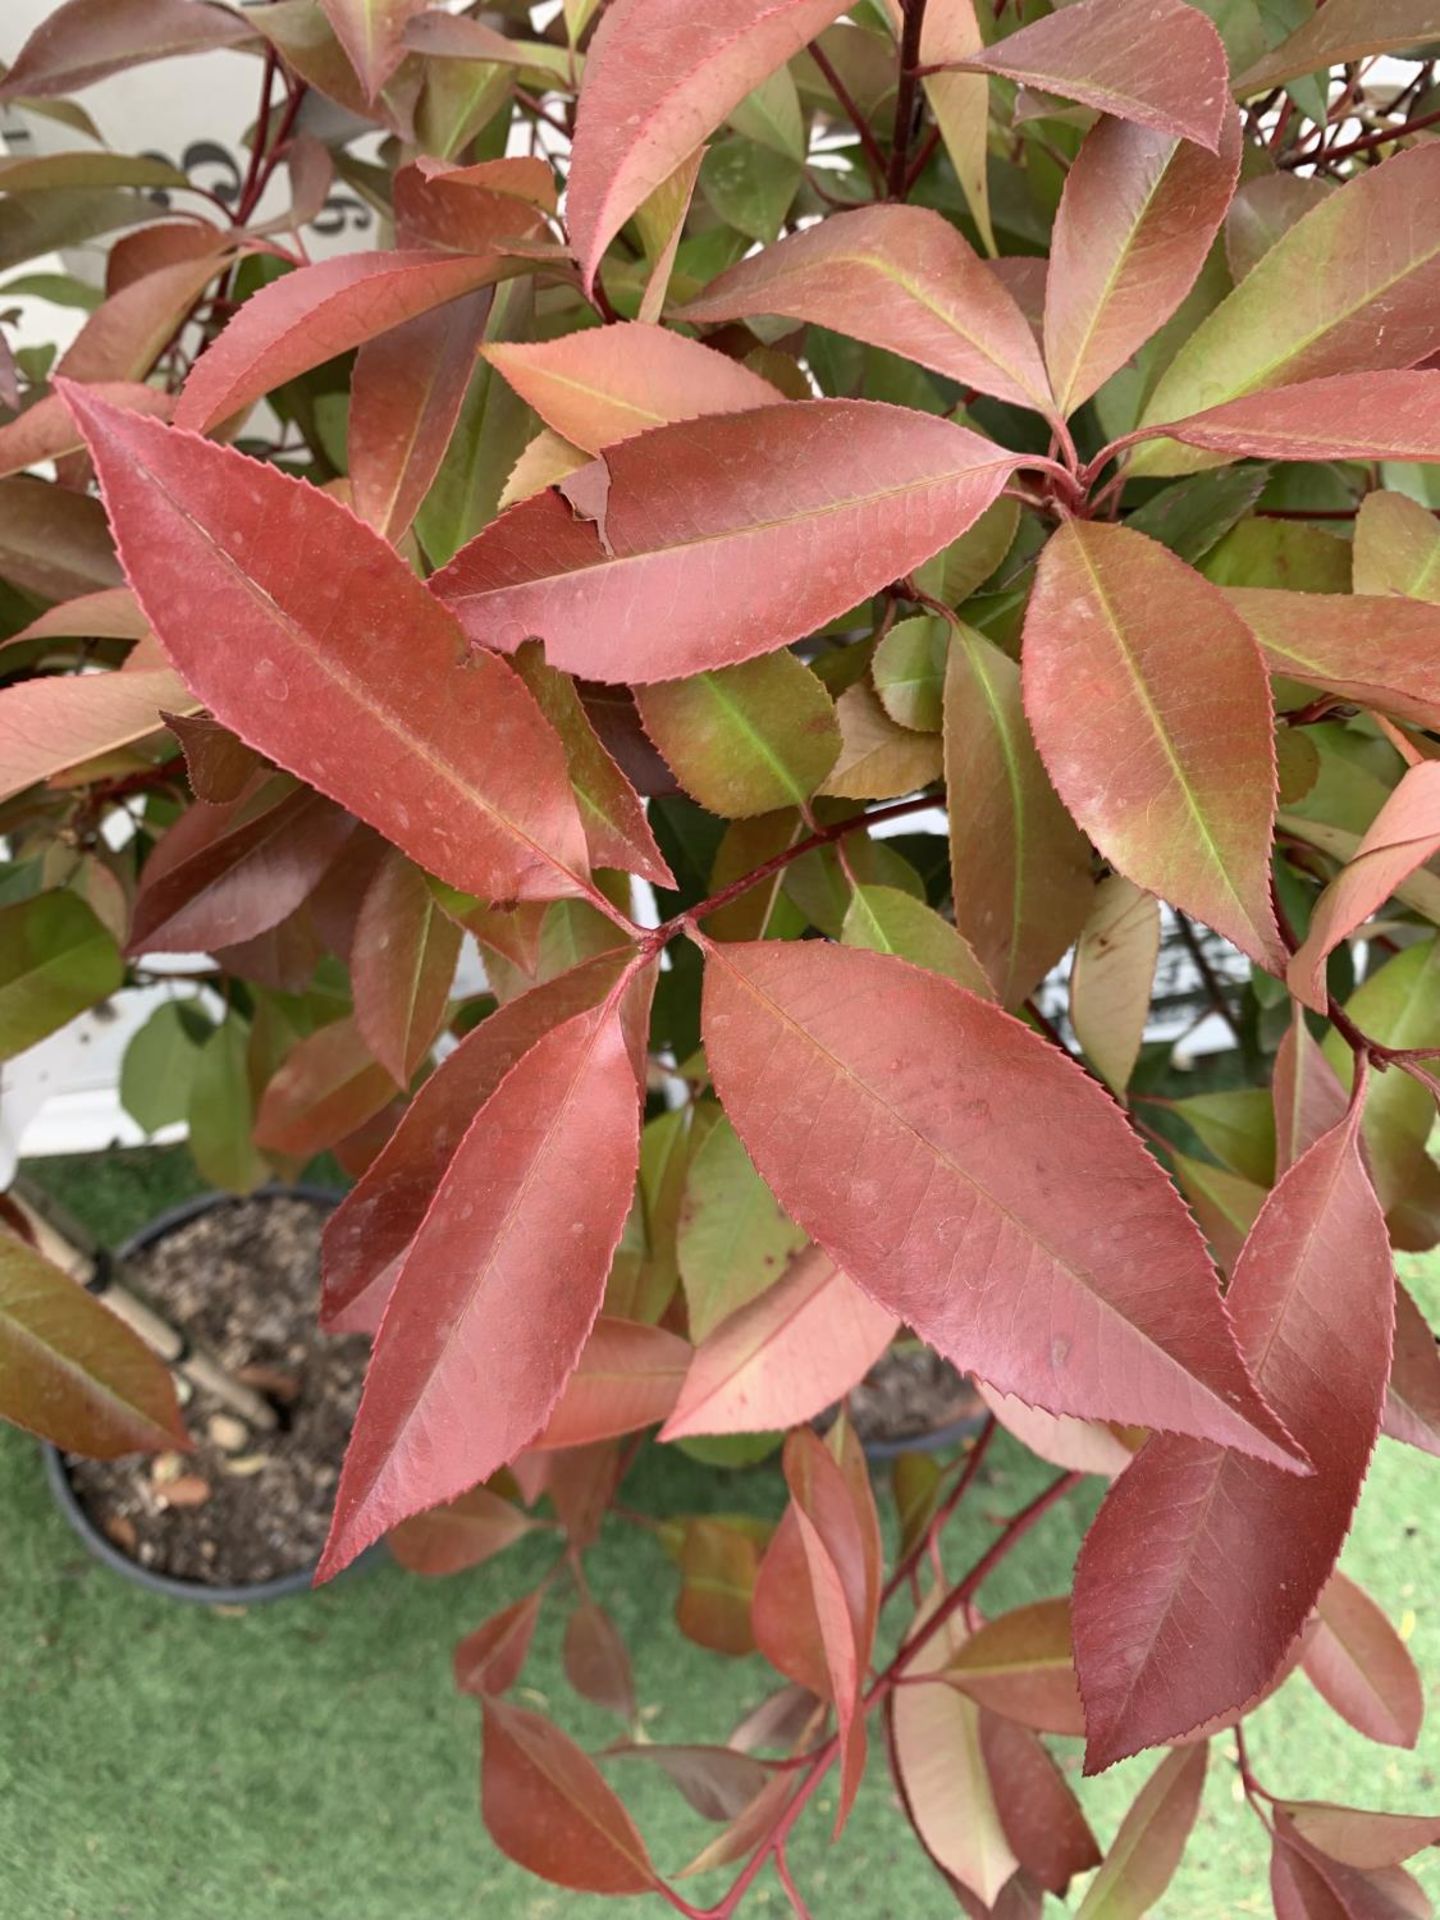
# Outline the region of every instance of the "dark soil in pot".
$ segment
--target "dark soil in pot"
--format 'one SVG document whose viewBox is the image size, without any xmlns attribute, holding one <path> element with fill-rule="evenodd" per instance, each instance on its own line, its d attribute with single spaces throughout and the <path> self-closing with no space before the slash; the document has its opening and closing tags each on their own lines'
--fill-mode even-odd
<svg viewBox="0 0 1440 1920">
<path fill-rule="evenodd" d="M 969 1379 L 932 1351 L 918 1344 L 889 1349 L 849 1397 L 850 1418 L 867 1452 L 876 1457 L 950 1443 L 978 1427 L 989 1412 Z"/>
<path fill-rule="evenodd" d="M 280 1406 L 282 1418 L 278 1431 L 252 1431 L 205 1391 L 196 1388 L 184 1410 L 195 1448 L 185 1455 L 127 1456 L 115 1461 L 67 1460 L 68 1477 L 81 1506 L 110 1542 L 149 1572 L 215 1587 L 246 1587 L 275 1579 L 313 1564 L 326 1536 L 341 1457 L 355 1416 L 369 1344 L 363 1337 L 327 1338 L 317 1328 L 320 1240 L 327 1208 L 313 1199 L 277 1193 L 212 1205 L 126 1257 L 126 1276 L 168 1321 L 203 1346 L 230 1372 Z"/>
</svg>

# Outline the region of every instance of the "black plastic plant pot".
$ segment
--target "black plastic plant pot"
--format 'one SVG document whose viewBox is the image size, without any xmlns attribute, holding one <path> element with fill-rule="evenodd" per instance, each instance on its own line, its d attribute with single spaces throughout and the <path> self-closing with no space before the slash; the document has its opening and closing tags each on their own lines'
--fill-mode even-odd
<svg viewBox="0 0 1440 1920">
<path fill-rule="evenodd" d="M 42 1447 L 46 1479 L 57 1506 L 90 1554 L 112 1571 L 150 1593 L 188 1603 L 215 1606 L 254 1605 L 304 1593 L 312 1587 L 315 1561 L 266 1581 L 237 1586 L 224 1586 L 178 1578 L 152 1571 L 120 1551 L 89 1516 L 74 1490 L 62 1451 L 45 1442 Z M 334 1190 L 305 1185 L 264 1187 L 253 1195 L 207 1194 L 162 1213 L 116 1250 L 121 1261 L 136 1255 L 190 1221 L 217 1208 L 265 1198 L 298 1198 L 330 1210 L 344 1197 Z M 369 1552 L 353 1563 L 348 1573 L 374 1561 Z"/>
</svg>

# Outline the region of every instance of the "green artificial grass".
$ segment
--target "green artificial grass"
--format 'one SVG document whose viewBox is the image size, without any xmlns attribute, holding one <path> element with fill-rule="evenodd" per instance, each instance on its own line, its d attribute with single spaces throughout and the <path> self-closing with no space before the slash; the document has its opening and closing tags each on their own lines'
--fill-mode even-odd
<svg viewBox="0 0 1440 1920">
<path fill-rule="evenodd" d="M 529 1539 L 479 1571 L 431 1583 L 381 1563 L 314 1594 L 233 1615 L 152 1599 L 89 1560 L 48 1499 L 35 1446 L 9 1429 L 0 1434 L 0 1510 L 6 1517 L 0 1607 L 0 1917 L 17 1920 L 541 1920 L 614 1914 L 616 1904 L 547 1887 L 510 1865 L 490 1846 L 476 1812 L 477 1710 L 449 1685 L 452 1643 L 537 1578 L 553 1548 Z M 652 1740 L 720 1739 L 770 1685 L 761 1661 L 726 1662 L 685 1642 L 671 1623 L 675 1575 L 651 1535 L 614 1521 L 588 1562 L 593 1588 L 630 1643 L 644 1728 Z M 828 1846 L 835 1790 L 827 1783 L 791 1850 L 793 1867 L 817 1920 L 924 1920 L 957 1910 L 905 1828 L 880 1754 L 839 1845 Z M 1347 1729 L 1298 1677 L 1254 1718 L 1254 1766 L 1273 1790 L 1409 1811 L 1440 1807 L 1440 1714 L 1411 1754 L 1374 1747 Z M 1435 1708 L 1440 1669 L 1440 1539 L 1433 1460 L 1384 1442 L 1344 1562 L 1408 1632 Z M 1224 1736 L 1214 1741 L 1204 1809 L 1181 1873 L 1156 1911 L 1169 1920 L 1269 1913 L 1264 1833 L 1241 1800 Z M 148 1152 L 30 1167 L 94 1231 L 113 1241 L 196 1189 L 184 1152 Z M 666 1450 L 651 1449 L 626 1484 L 626 1503 L 639 1511 L 780 1510 L 782 1491 L 775 1465 L 718 1475 Z M 1094 1493 L 1051 1512 L 984 1591 L 991 1611 L 1063 1589 Z M 620 1734 L 619 1724 L 571 1694 L 562 1674 L 563 1595 L 548 1604 L 519 1698 L 546 1709 L 592 1750 Z M 961 1569 L 1049 1475 L 1001 1437 L 994 1464 L 957 1520 L 948 1558 Z M 656 1772 L 630 1761 L 612 1768 L 662 1869 L 678 1868 L 712 1834 Z M 1153 1759 L 1123 1765 L 1081 1790 L 1099 1837 L 1107 1842 Z M 788 1911 L 777 1885 L 762 1878 L 743 1909 L 746 1919 Z M 1405 1263 L 1429 1311 L 1440 1307 L 1434 1260 Z M 716 1899 L 728 1881 L 727 1873 L 690 1884 L 692 1899 Z M 1439 1897 L 1440 1869 L 1422 1859 L 1417 1875 Z M 1078 1742 L 1064 1742 L 1064 1764 L 1078 1774 Z"/>
</svg>

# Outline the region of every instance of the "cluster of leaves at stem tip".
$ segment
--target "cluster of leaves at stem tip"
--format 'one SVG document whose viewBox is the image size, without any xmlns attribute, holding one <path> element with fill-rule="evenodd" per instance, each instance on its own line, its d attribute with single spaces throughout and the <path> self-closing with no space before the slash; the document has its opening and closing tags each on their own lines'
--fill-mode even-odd
<svg viewBox="0 0 1440 1920">
<path fill-rule="evenodd" d="M 64 0 L 18 54 L 0 96 L 52 137 L 0 166 L 0 265 L 106 237 L 107 279 L 63 354 L 0 345 L 0 888 L 0 1053 L 19 1052 L 175 954 L 211 992 L 168 999 L 131 1044 L 122 1092 L 146 1128 L 185 1119 L 203 1173 L 242 1192 L 331 1148 L 356 1183 L 326 1231 L 322 1325 L 375 1341 L 321 1577 L 381 1538 L 422 1575 L 469 1568 L 525 1535 L 550 1571 L 456 1650 L 456 1681 L 483 1706 L 482 1813 L 498 1848 L 560 1885 L 728 1917 L 760 1882 L 806 1913 L 786 1843 L 822 1788 L 840 1827 L 880 1746 L 911 1827 L 964 1911 L 1024 1920 L 1084 1874 L 1083 1915 L 1138 1916 L 1162 1898 L 1195 1818 L 1212 1736 L 1269 1833 L 1280 1920 L 1428 1914 L 1405 1859 L 1440 1838 L 1440 1819 L 1321 1804 L 1257 1779 L 1240 1721 L 1298 1671 L 1363 1735 L 1413 1746 L 1422 1696 L 1401 1636 L 1336 1565 L 1378 1438 L 1440 1454 L 1437 1344 L 1392 1258 L 1440 1242 L 1440 1176 L 1429 1154 L 1440 1049 L 1440 11 L 1434 0 L 708 0 L 578 0 L 427 11 L 423 0 Z M 66 1447 L 108 1455 L 175 1441 L 170 1379 L 121 1325 L 12 1234 L 0 1241 L 0 1411 Z M 780 1690 L 713 1746 L 641 1739 L 628 1654 L 585 1583 L 586 1548 L 628 1518 L 641 1582 L 669 1555 L 680 1631 L 720 1656 L 763 1655 Z M 164 163 L 99 147 L 76 92 L 140 62 L 217 49 L 252 62 L 259 93 L 242 180 L 227 198 Z M 990 1417 L 959 1457 L 904 1453 L 877 1492 L 847 1398 L 894 1344 L 925 1345 L 976 1380 Z M 778 1452 L 779 1520 L 617 1510 L 621 1481 L 649 1444 L 729 1467 Z M 718 1829 L 691 1866 L 734 1874 L 705 1907 L 663 1874 L 619 1796 L 647 1759 Z M 1059 1473 L 960 1571 L 944 1533 L 1001 1428 Z M 562 1610 L 572 1682 L 628 1734 L 595 1758 L 513 1694 L 541 1611 Z M 1090 1515 L 1070 1591 L 985 1617 L 988 1574 L 1059 1503 Z M 1084 1736 L 1086 1769 L 1160 1750 L 1106 1859 L 1043 1736 Z M 1172 1066 L 1179 968 L 1229 1047 L 1199 1093 Z M 312 260 L 313 222 L 338 186 L 369 208 L 384 246 Z M 465 940 L 478 942 L 489 992 L 455 993 Z"/>
</svg>

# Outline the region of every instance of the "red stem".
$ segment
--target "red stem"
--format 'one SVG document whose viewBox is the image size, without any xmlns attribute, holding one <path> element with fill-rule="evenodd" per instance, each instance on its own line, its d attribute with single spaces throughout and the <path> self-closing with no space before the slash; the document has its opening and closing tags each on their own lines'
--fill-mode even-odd
<svg viewBox="0 0 1440 1920">
<path fill-rule="evenodd" d="M 1292 169 L 1323 158 L 1326 164 L 1368 151 L 1440 122 L 1440 108 L 1397 125 L 1385 127 L 1357 138 L 1341 146 L 1324 150 L 1317 147 L 1304 152 L 1281 157 L 1277 163 L 1280 168 Z"/>
<path fill-rule="evenodd" d="M 886 177 L 885 156 L 871 128 L 835 67 L 817 40 L 811 42 L 807 50 L 840 106 L 856 130 L 873 186 L 878 193 L 883 188 Z"/>
<path fill-rule="evenodd" d="M 899 54 L 899 74 L 887 185 L 888 198 L 902 202 L 906 195 L 917 94 L 920 77 L 920 48 L 927 0 L 903 0 L 903 21 Z"/>
</svg>

